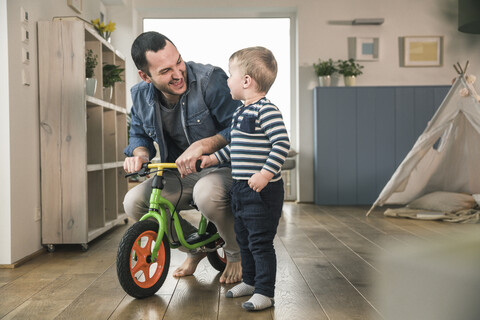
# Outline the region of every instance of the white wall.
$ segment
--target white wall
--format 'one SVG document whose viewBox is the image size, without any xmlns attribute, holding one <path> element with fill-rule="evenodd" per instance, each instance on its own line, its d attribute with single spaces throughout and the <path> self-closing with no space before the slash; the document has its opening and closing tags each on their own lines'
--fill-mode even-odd
<svg viewBox="0 0 480 320">
<path fill-rule="evenodd" d="M 293 12 L 297 17 L 297 56 L 295 77 L 299 80 L 294 104 L 297 133 L 294 146 L 300 153 L 297 163 L 298 200 L 304 202 L 313 202 L 313 120 L 312 89 L 318 84 L 312 66 L 319 58 L 348 59 L 347 37 L 380 37 L 380 60 L 375 62 L 361 62 L 365 66 L 363 75 L 357 79 L 357 86 L 380 85 L 447 85 L 455 75 L 452 65 L 459 60 L 463 65 L 467 59 L 471 61 L 470 71 L 478 74 L 480 67 L 480 58 L 477 53 L 480 49 L 480 38 L 476 35 L 463 34 L 457 31 L 457 0 L 335 0 L 264 0 L 224 1 L 216 0 L 204 1 L 188 0 L 174 2 L 165 0 L 129 0 L 136 12 L 132 21 L 133 38 L 142 31 L 142 18 L 233 17 L 245 17 L 289 15 Z M 444 63 L 442 67 L 428 68 L 400 68 L 399 37 L 415 35 L 444 35 Z M 351 21 L 356 18 L 385 18 L 385 23 L 379 26 L 364 26 L 342 25 L 337 22 Z M 124 52 L 129 52 L 129 44 L 125 42 Z M 138 79 L 131 83 L 127 83 L 127 87 L 131 87 Z M 193 30 L 192 36 L 209 36 L 196 34 Z M 133 69 L 128 74 L 133 75 L 137 70 Z"/>
<path fill-rule="evenodd" d="M 10 209 L 11 205 L 10 198 L 10 137 L 9 130 L 10 126 L 9 119 L 9 101 L 8 54 L 7 50 L 8 46 L 7 27 L 7 9 L 6 0 L 0 0 L 0 109 L 2 116 L 0 119 L 0 144 L 2 152 L 2 157 L 0 157 L 0 165 L 2 176 L 0 180 L 0 264 L 6 264 L 11 262 L 11 224 Z"/>
<path fill-rule="evenodd" d="M 319 58 L 347 59 L 347 38 L 353 36 L 380 37 L 380 60 L 376 62 L 365 62 L 364 74 L 357 81 L 357 85 L 403 85 L 448 84 L 455 75 L 452 66 L 456 61 L 464 62 L 468 59 L 471 64 L 470 71 L 478 75 L 480 66 L 480 36 L 463 34 L 457 31 L 457 0 L 263 0 L 206 0 L 202 1 L 192 0 L 173 1 L 165 0 L 114 0 L 120 5 L 107 5 L 107 18 L 117 23 L 117 29 L 112 35 L 112 44 L 127 57 L 127 88 L 139 81 L 129 52 L 133 40 L 141 31 L 142 17 L 224 17 L 233 16 L 252 17 L 295 13 L 297 18 L 296 29 L 297 39 L 295 76 L 299 80 L 294 103 L 298 131 L 294 145 L 300 153 L 297 164 L 299 201 L 313 202 L 313 123 L 312 88 L 318 84 L 311 65 Z M 34 209 L 40 206 L 40 184 L 38 110 L 38 87 L 36 41 L 36 20 L 50 20 L 53 16 L 78 15 L 66 5 L 67 0 L 7 0 L 5 14 L 5 0 L 0 0 L 0 100 L 2 111 L 0 127 L 0 148 L 4 153 L 0 163 L 4 172 L 0 184 L 0 264 L 13 263 L 41 248 L 40 222 L 34 220 Z M 445 39 L 445 59 L 443 68 L 399 68 L 398 38 L 407 35 L 443 35 Z M 21 70 L 20 15 L 21 5 L 30 12 L 29 28 L 31 32 L 31 84 L 28 88 L 21 84 Z M 386 19 L 382 26 L 353 26 L 329 24 L 329 21 L 348 20 L 377 17 Z M 100 0 L 84 0 L 82 18 L 88 20 L 97 18 L 100 10 Z M 195 34 L 193 29 L 192 36 L 200 37 L 209 35 Z M 4 51 L 7 40 L 9 51 Z M 5 15 L 8 22 L 5 28 Z"/>
<path fill-rule="evenodd" d="M 365 0 L 361 1 L 347 0 L 338 0 L 334 1 L 299 1 L 298 18 L 300 85 L 299 121 L 302 125 L 297 141 L 301 141 L 299 166 L 303 169 L 299 173 L 300 201 L 313 201 L 313 127 L 312 88 L 318 84 L 311 66 L 319 58 L 346 59 L 348 54 L 347 37 L 380 37 L 380 58 L 378 62 L 361 62 L 365 66 L 364 74 L 357 79 L 357 85 L 361 86 L 374 85 L 441 85 L 450 84 L 452 79 L 456 74 L 452 66 L 458 60 L 463 64 L 469 59 L 471 64 L 469 72 L 480 73 L 480 39 L 478 35 L 467 35 L 457 31 L 457 0 Z M 445 43 L 444 62 L 443 67 L 427 68 L 399 68 L 400 55 L 399 50 L 399 37 L 415 35 L 443 35 Z M 384 24 L 379 26 L 345 26 L 328 24 L 333 20 L 351 20 L 355 18 L 378 18 L 385 18 Z"/>
<path fill-rule="evenodd" d="M 129 89 L 135 84 L 142 80 L 138 75 L 138 74 L 130 53 L 132 44 L 136 37 L 141 31 L 136 30 L 137 23 L 136 23 L 138 15 L 135 8 L 133 7 L 132 0 L 116 0 L 125 4 L 121 5 L 114 5 L 108 6 L 108 19 L 114 21 L 116 24 L 116 30 L 111 34 L 112 43 L 115 47 L 118 50 L 125 56 L 126 68 L 127 97 L 126 104 L 129 110 L 132 104 Z"/>
<path fill-rule="evenodd" d="M 0 16 L 0 44 L 1 48 L 0 59 L 0 84 L 1 90 L 0 100 L 2 111 L 0 130 L 0 147 L 3 152 L 0 162 L 2 170 L 0 205 L 0 264 L 11 264 L 41 249 L 41 221 L 35 221 L 34 216 L 36 210 L 41 207 L 39 125 L 38 102 L 38 79 L 36 22 L 42 20 L 50 20 L 55 16 L 69 16 L 78 15 L 62 0 L 2 0 L 1 4 L 2 12 Z M 98 18 L 100 0 L 83 1 L 83 12 L 80 16 L 87 20 Z M 21 43 L 21 33 L 20 10 L 21 6 L 28 12 L 30 17 L 27 27 L 30 34 L 29 44 Z M 23 86 L 22 81 L 22 71 L 25 67 L 31 74 L 31 86 Z M 29 65 L 23 65 L 22 60 L 22 48 L 29 49 L 31 60 Z M 8 74 L 8 79 L 3 78 Z"/>
</svg>

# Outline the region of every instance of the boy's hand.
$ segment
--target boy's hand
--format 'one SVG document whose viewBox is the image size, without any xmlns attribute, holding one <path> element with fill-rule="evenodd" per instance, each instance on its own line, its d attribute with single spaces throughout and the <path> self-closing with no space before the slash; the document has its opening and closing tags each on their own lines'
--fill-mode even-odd
<svg viewBox="0 0 480 320">
<path fill-rule="evenodd" d="M 200 161 L 201 159 L 201 164 L 200 166 L 202 169 L 205 168 L 218 164 L 218 159 L 212 154 L 208 155 L 201 156 Z"/>
<path fill-rule="evenodd" d="M 256 173 L 250 177 L 249 181 L 248 179 L 248 184 L 251 189 L 257 192 L 260 192 L 269 182 L 273 176 L 274 175 L 270 172 L 266 170 L 262 169 L 261 172 Z"/>
</svg>

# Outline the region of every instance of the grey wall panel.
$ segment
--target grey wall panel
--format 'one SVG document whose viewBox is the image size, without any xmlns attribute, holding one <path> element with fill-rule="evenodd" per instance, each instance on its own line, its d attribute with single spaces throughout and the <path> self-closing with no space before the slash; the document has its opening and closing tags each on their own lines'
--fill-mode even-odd
<svg viewBox="0 0 480 320">
<path fill-rule="evenodd" d="M 448 92 L 451 86 L 409 86 L 395 87 L 385 86 L 383 87 L 318 87 L 314 89 L 314 107 L 315 197 L 315 203 L 321 205 L 348 205 L 373 203 L 395 170 L 409 151 Z"/>
<path fill-rule="evenodd" d="M 444 100 L 450 88 L 449 86 L 441 86 L 439 87 L 433 87 L 434 93 L 434 105 L 436 106 L 440 106 Z M 436 111 L 438 108 L 435 109 L 435 110 Z"/>
<path fill-rule="evenodd" d="M 357 116 L 356 97 L 357 90 L 339 90 L 338 98 L 337 111 L 337 150 L 338 168 L 343 168 L 338 171 L 338 193 L 337 197 L 339 203 L 348 204 L 355 204 L 357 200 L 356 172 L 356 147 L 356 134 L 357 130 L 356 119 Z"/>
<path fill-rule="evenodd" d="M 375 175 L 371 174 L 376 169 L 376 145 L 375 141 L 376 137 L 375 123 L 376 119 L 375 88 L 367 88 L 364 90 L 358 90 L 357 93 L 357 121 L 356 125 L 357 129 L 357 134 L 356 141 L 357 145 L 356 149 L 357 171 L 357 202 L 362 203 L 368 203 L 369 199 L 375 196 L 376 190 L 376 182 Z"/>
<path fill-rule="evenodd" d="M 375 174 L 376 180 L 376 194 L 378 195 L 390 177 L 395 168 L 395 110 L 394 89 L 390 87 L 381 87 L 376 90 L 376 170 Z"/>
<path fill-rule="evenodd" d="M 326 95 L 322 93 L 322 97 L 314 97 L 315 100 L 322 101 L 322 106 L 314 105 L 314 115 L 315 123 L 314 127 L 315 137 L 314 147 L 315 157 L 314 161 L 315 175 L 314 179 L 319 183 L 315 183 L 315 191 L 314 189 L 315 202 L 324 203 L 338 203 L 337 194 L 337 167 L 338 163 L 336 145 L 337 147 L 337 108 L 333 107 L 337 105 L 337 98 L 334 91 L 330 94 Z M 323 107 L 324 106 L 333 106 L 331 107 Z M 318 93 L 316 89 L 314 93 Z"/>
<path fill-rule="evenodd" d="M 395 125 L 396 137 L 395 144 L 396 148 L 395 155 L 395 168 L 400 164 L 411 149 L 413 145 L 412 141 L 415 141 L 417 136 L 415 132 L 415 102 L 414 87 L 407 87 L 405 88 L 397 88 L 395 96 Z"/>
<path fill-rule="evenodd" d="M 415 89 L 415 106 L 414 110 L 415 114 L 415 135 L 416 137 L 420 136 L 423 132 L 428 122 L 432 117 L 436 109 L 433 105 L 434 101 L 435 101 L 433 96 L 434 92 L 432 88 L 419 87 Z"/>
</svg>

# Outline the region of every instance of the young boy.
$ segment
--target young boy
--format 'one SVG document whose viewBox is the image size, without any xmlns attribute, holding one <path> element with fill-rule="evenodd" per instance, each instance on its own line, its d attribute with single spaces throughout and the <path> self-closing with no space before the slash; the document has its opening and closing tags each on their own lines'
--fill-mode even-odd
<svg viewBox="0 0 480 320">
<path fill-rule="evenodd" d="M 276 274 L 276 258 L 273 243 L 282 210 L 284 195 L 283 182 L 281 176 L 281 168 L 291 146 L 280 110 L 265 97 L 277 75 L 277 63 L 271 51 L 262 47 L 252 47 L 237 51 L 229 58 L 229 73 L 228 86 L 233 99 L 245 101 L 243 105 L 236 110 L 232 118 L 231 135 L 231 143 L 216 153 L 202 157 L 202 167 L 207 167 L 231 160 L 233 183 L 231 191 L 232 199 L 232 207 L 235 219 L 235 231 L 237 241 L 240 247 L 243 282 L 229 290 L 225 296 L 231 298 L 254 295 L 241 306 L 248 310 L 260 310 L 273 306 Z"/>
</svg>

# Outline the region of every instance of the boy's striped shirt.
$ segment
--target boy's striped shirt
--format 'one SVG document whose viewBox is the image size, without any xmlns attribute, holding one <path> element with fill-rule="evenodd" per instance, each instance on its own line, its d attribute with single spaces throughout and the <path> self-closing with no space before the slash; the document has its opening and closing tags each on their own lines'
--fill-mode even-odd
<svg viewBox="0 0 480 320">
<path fill-rule="evenodd" d="M 231 161 L 233 179 L 240 180 L 247 180 L 254 174 L 260 171 L 262 168 L 275 174 L 271 181 L 278 181 L 281 177 L 281 168 L 287 156 L 290 147 L 290 143 L 281 113 L 278 108 L 265 98 L 263 98 L 249 106 L 242 105 L 235 112 L 232 119 L 231 134 L 231 143 L 227 146 L 215 153 L 215 155 L 220 163 Z"/>
</svg>

